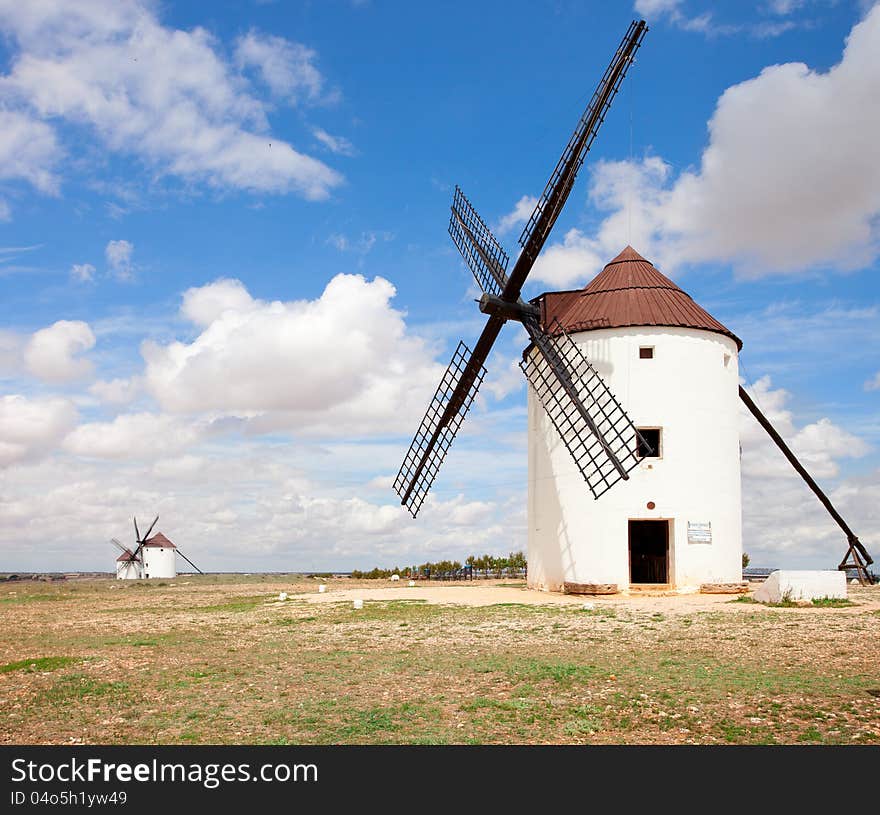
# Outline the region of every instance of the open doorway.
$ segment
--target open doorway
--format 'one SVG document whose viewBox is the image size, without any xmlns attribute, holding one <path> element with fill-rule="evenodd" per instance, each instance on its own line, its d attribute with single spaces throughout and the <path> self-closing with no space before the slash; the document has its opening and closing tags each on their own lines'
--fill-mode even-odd
<svg viewBox="0 0 880 815">
<path fill-rule="evenodd" d="M 629 542 L 630 582 L 636 584 L 668 584 L 669 520 L 629 520 Z"/>
</svg>

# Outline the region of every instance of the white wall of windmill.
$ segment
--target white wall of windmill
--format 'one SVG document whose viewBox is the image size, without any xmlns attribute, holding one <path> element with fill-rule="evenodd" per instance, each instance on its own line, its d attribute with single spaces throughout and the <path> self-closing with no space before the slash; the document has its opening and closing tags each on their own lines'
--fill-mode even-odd
<svg viewBox="0 0 880 815">
<path fill-rule="evenodd" d="M 141 550 L 144 562 L 143 576 L 147 578 L 173 578 L 177 576 L 176 570 L 175 549 L 168 547 L 146 546 Z"/>
<path fill-rule="evenodd" d="M 116 575 L 117 579 L 140 579 L 141 575 L 139 565 L 136 561 L 117 561 L 116 566 Z"/>
<path fill-rule="evenodd" d="M 528 401 L 528 440 L 529 460 L 528 519 L 529 585 L 558 592 L 566 584 L 616 584 L 621 591 L 630 587 L 630 520 L 668 520 L 667 585 L 683 591 L 698 589 L 701 583 L 741 582 L 742 543 L 737 346 L 725 335 L 697 329 L 636 327 L 595 330 L 572 335 L 638 427 L 661 428 L 661 458 L 644 458 L 627 481 L 619 482 L 598 499 L 594 499 L 569 453 L 530 387 Z M 640 359 L 641 347 L 653 348 L 653 359 Z"/>
</svg>

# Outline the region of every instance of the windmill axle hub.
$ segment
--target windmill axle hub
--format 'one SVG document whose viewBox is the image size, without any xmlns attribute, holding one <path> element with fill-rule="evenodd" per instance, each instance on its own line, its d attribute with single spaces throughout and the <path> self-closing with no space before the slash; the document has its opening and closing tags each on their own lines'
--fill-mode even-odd
<svg viewBox="0 0 880 815">
<path fill-rule="evenodd" d="M 524 322 L 528 319 L 540 319 L 540 309 L 521 300 L 511 302 L 494 295 L 485 292 L 479 300 L 479 310 L 485 314 L 499 317 L 503 319 Z"/>
</svg>

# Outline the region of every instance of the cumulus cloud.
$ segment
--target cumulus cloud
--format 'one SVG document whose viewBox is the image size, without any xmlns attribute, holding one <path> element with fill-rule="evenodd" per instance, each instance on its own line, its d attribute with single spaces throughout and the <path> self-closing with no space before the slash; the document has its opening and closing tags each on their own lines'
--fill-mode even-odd
<svg viewBox="0 0 880 815">
<path fill-rule="evenodd" d="M 537 204 L 538 199 L 532 196 L 525 195 L 520 198 L 512 211 L 499 219 L 496 229 L 499 234 L 505 234 L 518 225 L 526 223 L 531 216 Z"/>
<path fill-rule="evenodd" d="M 236 44 L 236 60 L 239 67 L 255 69 L 274 95 L 281 97 L 294 104 L 303 99 L 314 101 L 321 97 L 325 80 L 315 65 L 317 54 L 314 50 L 298 43 L 291 42 L 281 37 L 268 35 L 253 30 L 239 38 Z"/>
<path fill-rule="evenodd" d="M 93 372 L 93 365 L 89 360 L 81 358 L 80 354 L 94 347 L 96 339 L 88 324 L 81 321 L 60 320 L 48 327 L 37 331 L 31 337 L 24 349 L 24 362 L 27 369 L 31 374 L 47 382 L 69 382 L 87 377 Z"/>
<path fill-rule="evenodd" d="M 195 424 L 182 421 L 176 417 L 149 413 L 119 415 L 112 422 L 93 422 L 80 425 L 65 438 L 63 446 L 66 451 L 80 456 L 113 459 L 131 459 L 156 457 L 178 452 L 193 444 L 200 437 L 200 429 Z"/>
<path fill-rule="evenodd" d="M 133 273 L 132 257 L 134 249 L 133 244 L 126 240 L 110 240 L 105 248 L 105 257 L 112 274 L 120 280 L 126 280 L 131 278 Z"/>
<path fill-rule="evenodd" d="M 228 311 L 235 312 L 248 312 L 255 306 L 255 302 L 241 281 L 230 279 L 219 279 L 208 285 L 188 289 L 183 296 L 180 312 L 183 317 L 194 324 L 203 328 L 208 326 Z"/>
<path fill-rule="evenodd" d="M 873 136 L 880 128 L 880 108 L 872 102 L 880 93 L 880 63 L 875 56 L 880 44 L 880 9 L 878 5 L 850 32 L 841 61 L 826 72 L 818 72 L 799 62 L 770 66 L 754 78 L 726 89 L 709 123 L 709 141 L 698 168 L 676 174 L 664 160 L 653 155 L 636 162 L 600 162 L 593 170 L 589 195 L 597 209 L 607 214 L 594 236 L 574 229 L 550 247 L 535 270 L 535 277 L 554 284 L 582 283 L 629 242 L 668 271 L 690 264 L 709 262 L 731 262 L 743 278 L 816 269 L 846 270 L 864 267 L 880 254 L 880 142 Z"/>
<path fill-rule="evenodd" d="M 89 393 L 96 397 L 103 403 L 114 405 L 123 405 L 132 402 L 141 390 L 141 381 L 139 377 L 117 378 L 110 380 L 98 380 L 89 387 Z"/>
<path fill-rule="evenodd" d="M 246 420 L 249 428 L 259 433 L 283 427 L 303 432 L 324 432 L 331 435 L 384 432 L 398 429 L 402 418 L 420 415 L 441 373 L 422 340 L 408 333 L 401 313 L 389 305 L 396 291 L 391 283 L 378 277 L 369 282 L 363 276 L 340 274 L 331 280 L 320 297 L 312 301 L 269 302 L 253 299 L 239 281 L 223 280 L 185 292 L 180 313 L 203 330 L 192 342 L 142 343 L 142 353 L 146 363 L 145 386 L 165 410 L 178 413 L 216 412 Z"/>
<path fill-rule="evenodd" d="M 790 563 L 811 563 L 816 567 L 832 568 L 845 552 L 845 538 L 827 512 L 764 431 L 743 406 L 741 425 L 744 543 L 754 565 L 782 567 Z M 803 425 L 797 423 L 790 408 L 791 395 L 782 389 L 773 389 L 770 377 L 764 377 L 748 386 L 750 394 L 810 473 L 824 489 L 853 528 L 861 530 L 867 539 L 880 531 L 877 514 L 851 497 L 845 504 L 837 500 L 840 494 L 852 496 L 853 484 L 860 483 L 859 492 L 880 490 L 880 471 L 867 478 L 848 479 L 838 483 L 841 459 L 864 457 L 870 450 L 869 444 L 826 418 Z"/>
<path fill-rule="evenodd" d="M 74 425 L 77 418 L 77 410 L 69 400 L 58 398 L 32 398 L 17 394 L 0 396 L 0 466 L 5 467 L 21 462 L 35 459 L 48 454 Z"/>
<path fill-rule="evenodd" d="M 0 93 L 7 106 L 20 108 L 11 116 L 32 118 L 14 121 L 29 138 L 18 137 L 13 144 L 25 149 L 26 161 L 12 161 L 12 172 L 50 193 L 57 187 L 48 159 L 57 153 L 49 122 L 62 121 L 90 128 L 108 149 L 140 158 L 155 172 L 210 186 L 266 193 L 296 192 L 309 199 L 325 198 L 342 179 L 339 174 L 320 161 L 298 151 L 286 141 L 268 135 L 267 107 L 253 92 L 247 81 L 222 55 L 212 35 L 200 27 L 188 31 L 162 26 L 152 4 L 130 0 L 88 0 L 74 4 L 0 2 L 0 24 L 15 44 L 9 74 L 0 77 Z M 239 45 L 249 65 L 257 63 L 263 78 L 274 90 L 311 95 L 320 84 L 309 50 L 280 39 L 248 35 Z M 0 159 L 10 138 L 0 136 Z"/>
<path fill-rule="evenodd" d="M 84 264 L 73 264 L 71 267 L 70 274 L 72 279 L 77 282 L 92 282 L 94 279 L 95 271 L 95 267 L 90 264 L 86 263 Z"/>
<path fill-rule="evenodd" d="M 59 182 L 54 168 L 62 154 L 54 134 L 49 126 L 25 113 L 0 109 L 0 180 L 18 180 L 25 181 L 41 192 L 52 195 L 58 194 Z M 6 214 L 8 219 L 8 204 Z"/>
</svg>

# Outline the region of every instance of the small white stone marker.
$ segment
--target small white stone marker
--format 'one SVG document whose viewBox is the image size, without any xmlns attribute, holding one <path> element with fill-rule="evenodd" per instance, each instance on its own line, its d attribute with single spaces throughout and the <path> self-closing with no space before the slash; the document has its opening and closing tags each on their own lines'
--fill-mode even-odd
<svg viewBox="0 0 880 815">
<path fill-rule="evenodd" d="M 414 587 L 415 585 L 415 581 L 413 580 L 409 580 L 408 585 L 410 587 Z"/>
<path fill-rule="evenodd" d="M 390 579 L 392 582 L 396 582 L 400 580 L 400 578 L 399 574 L 395 574 L 391 575 Z"/>
<path fill-rule="evenodd" d="M 353 605 L 354 609 L 359 610 L 357 609 L 362 609 L 364 603 L 363 599 L 354 599 L 353 601 Z"/>
<path fill-rule="evenodd" d="M 772 572 L 753 594 L 755 600 L 759 602 L 779 603 L 786 598 L 792 601 L 826 598 L 846 599 L 847 595 L 845 573 L 841 571 L 780 570 Z"/>
<path fill-rule="evenodd" d="M 279 601 L 286 601 L 288 598 L 288 594 L 285 592 L 280 592 L 279 597 L 278 596 Z"/>
<path fill-rule="evenodd" d="M 582 609 L 586 611 L 590 611 L 595 609 L 595 603 L 591 602 L 584 602 L 582 606 Z"/>
<path fill-rule="evenodd" d="M 321 593 L 325 593 L 326 591 L 326 585 L 324 584 L 319 584 L 318 588 L 318 592 Z"/>
</svg>

